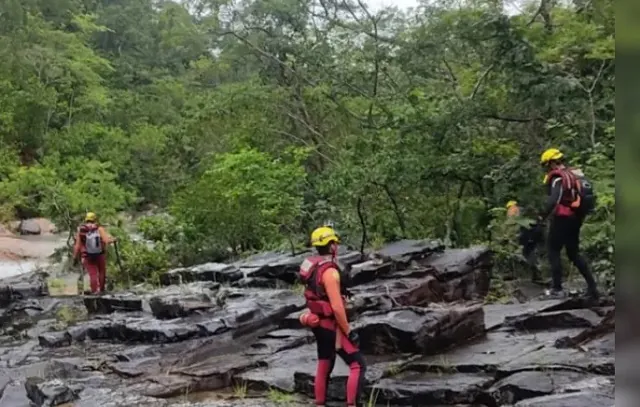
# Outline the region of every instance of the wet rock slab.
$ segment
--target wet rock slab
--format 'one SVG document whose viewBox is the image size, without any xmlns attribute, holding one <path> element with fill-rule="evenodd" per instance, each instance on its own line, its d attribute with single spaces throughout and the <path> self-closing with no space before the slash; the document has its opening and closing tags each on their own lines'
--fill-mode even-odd
<svg viewBox="0 0 640 407">
<path fill-rule="evenodd" d="M 109 314 L 115 312 L 139 312 L 143 311 L 143 299 L 131 293 L 125 294 L 97 296 L 91 295 L 84 296 L 83 301 L 88 313 L 91 314 Z"/>
<path fill-rule="evenodd" d="M 404 372 L 394 377 L 381 380 L 372 387 L 373 391 L 378 393 L 377 401 L 399 405 L 423 406 L 432 405 L 473 404 L 483 393 L 483 386 L 492 381 L 492 377 L 488 375 L 455 373 L 445 374 L 410 372 Z"/>
<path fill-rule="evenodd" d="M 380 278 L 393 278 L 390 275 L 393 271 L 406 269 L 412 261 L 422 259 L 431 255 L 444 249 L 440 242 L 434 241 L 412 240 L 403 240 L 386 245 L 381 249 L 371 254 L 370 259 L 360 263 L 352 265 L 349 271 L 349 280 L 352 286 L 355 286 L 368 283 Z"/>
<path fill-rule="evenodd" d="M 581 372 L 569 371 L 561 371 L 548 370 L 546 371 L 529 371 L 519 372 L 509 376 L 495 383 L 489 391 L 494 400 L 500 405 L 511 405 L 523 400 L 563 392 L 569 389 L 573 390 L 577 384 L 582 383 L 586 386 L 590 384 L 595 384 L 599 387 L 605 387 L 612 384 L 608 378 Z"/>
<path fill-rule="evenodd" d="M 595 392 L 587 391 L 585 392 L 569 393 L 552 395 L 535 398 L 521 401 L 515 404 L 515 407 L 613 407 L 615 403 L 615 398 L 611 395 Z"/>
<path fill-rule="evenodd" d="M 295 389 L 295 384 L 294 375 L 297 369 L 306 369 L 315 373 L 316 362 L 317 356 L 315 343 L 289 350 L 283 353 L 276 354 L 264 359 L 262 367 L 245 372 L 235 376 L 234 380 L 238 383 L 243 383 L 248 385 L 251 389 L 258 390 L 267 390 L 270 388 L 275 388 L 287 392 L 293 392 Z M 341 367 L 336 361 L 336 374 L 340 371 Z"/>
<path fill-rule="evenodd" d="M 63 404 L 72 402 L 78 398 L 79 391 L 71 389 L 70 387 L 61 380 L 57 379 L 47 381 L 43 379 L 34 377 L 31 377 L 26 380 L 25 386 L 29 399 L 38 407 L 54 407 Z"/>
<path fill-rule="evenodd" d="M 380 249 L 374 252 L 374 256 L 390 260 L 398 266 L 408 266 L 412 260 L 418 260 L 429 256 L 433 253 L 442 251 L 444 248 L 442 242 L 435 240 L 411 240 L 407 239 L 387 244 Z"/>
<path fill-rule="evenodd" d="M 358 312 L 374 309 L 388 309 L 394 306 L 426 306 L 433 302 L 450 302 L 464 300 L 470 301 L 485 298 L 489 288 L 490 254 L 485 247 L 476 247 L 468 249 L 448 249 L 441 252 L 419 252 L 424 258 L 412 262 L 408 268 L 403 267 L 399 269 L 393 261 L 381 257 L 353 266 L 351 270 L 351 277 L 355 286 L 351 290 L 354 295 L 354 307 Z"/>
<path fill-rule="evenodd" d="M 589 309 L 577 309 L 562 311 L 529 313 L 516 316 L 507 316 L 504 321 L 504 326 L 519 330 L 530 331 L 570 328 L 590 328 L 596 326 L 602 318 L 595 312 Z"/>
<path fill-rule="evenodd" d="M 146 396 L 137 393 L 126 388 L 120 389 L 86 387 L 79 395 L 79 399 L 72 404 L 72 407 L 161 407 L 165 407 L 170 404 L 165 400 Z"/>
<path fill-rule="evenodd" d="M 289 290 L 268 290 L 253 289 L 249 290 L 229 289 L 222 298 L 217 299 L 216 305 L 200 302 L 195 303 L 188 300 L 172 302 L 170 295 L 156 310 L 157 316 L 165 317 L 186 312 L 188 317 L 165 319 L 158 319 L 153 315 L 139 312 L 119 313 L 99 316 L 62 331 L 42 334 L 38 338 L 42 347 L 63 347 L 75 342 L 82 342 L 87 339 L 125 342 L 170 343 L 217 335 L 238 327 L 248 330 L 259 328 L 262 323 L 268 324 L 272 318 L 282 312 L 290 312 L 304 308 L 304 300 L 302 296 Z M 196 301 L 204 298 L 197 297 Z"/>
<path fill-rule="evenodd" d="M 370 393 L 370 387 L 382 379 L 400 371 L 414 356 L 406 354 L 402 355 L 387 355 L 379 357 L 375 357 L 370 355 L 365 356 L 367 368 L 363 384 L 363 394 Z M 346 389 L 349 372 L 349 368 L 339 357 L 336 361 L 327 390 L 327 400 L 334 401 L 345 403 L 346 399 Z M 295 369 L 294 379 L 296 392 L 307 395 L 310 398 L 314 398 L 315 363 L 309 363 L 303 366 L 299 365 Z"/>
<path fill-rule="evenodd" d="M 480 245 L 468 248 L 458 249 L 448 249 L 441 253 L 436 253 L 419 262 L 423 266 L 433 271 L 432 275 L 440 281 L 443 289 L 442 296 L 442 301 L 473 300 L 484 298 L 488 292 L 490 283 L 490 273 L 492 266 L 492 252 L 487 248 Z"/>
<path fill-rule="evenodd" d="M 197 337 L 215 335 L 219 331 L 211 332 L 201 328 L 196 324 L 179 320 L 160 321 L 148 316 L 133 317 L 114 314 L 112 318 L 92 320 L 70 328 L 64 331 L 44 334 L 39 337 L 39 343 L 43 346 L 61 347 L 74 342 L 82 342 L 88 339 L 95 340 L 104 340 L 124 342 L 165 343 L 178 342 Z"/>
<path fill-rule="evenodd" d="M 257 391 L 266 391 L 273 389 L 289 393 L 295 392 L 304 394 L 313 398 L 314 390 L 313 384 L 316 372 L 317 360 L 316 344 L 308 344 L 276 353 L 262 360 L 263 366 L 239 374 L 234 377 L 234 382 L 239 385 L 246 385 L 249 389 Z M 388 356 L 375 358 L 367 355 L 367 371 L 364 385 L 375 383 L 390 371 L 396 370 L 406 362 L 410 355 L 386 355 Z M 349 369 L 341 359 L 337 357 L 327 392 L 328 401 L 344 401 L 346 397 L 345 392 Z"/>
<path fill-rule="evenodd" d="M 41 297 L 48 295 L 48 287 L 45 280 L 46 276 L 43 274 L 34 272 L 7 278 L 0 280 L 0 307 L 5 307 L 15 301 Z"/>
<path fill-rule="evenodd" d="M 214 300 L 219 284 L 211 282 L 195 282 L 176 286 L 169 286 L 145 293 L 123 293 L 95 296 L 85 296 L 83 300 L 88 312 L 92 314 L 107 314 L 115 312 L 136 312 L 147 311 L 152 313 L 156 318 L 167 319 L 185 317 L 203 310 L 208 310 L 216 307 Z"/>
<path fill-rule="evenodd" d="M 496 329 L 502 326 L 506 319 L 540 312 L 550 312 L 555 310 L 567 302 L 566 300 L 543 300 L 539 301 L 532 301 L 522 304 L 490 304 L 484 305 L 485 315 L 485 323 L 488 330 Z"/>
<path fill-rule="evenodd" d="M 531 370 L 571 370 L 606 375 L 615 375 L 615 355 L 599 355 L 593 352 L 586 352 L 576 349 L 557 349 L 551 345 L 542 347 L 542 348 L 525 354 L 501 366 L 498 370 L 498 377 L 503 377 L 520 371 Z"/>
<path fill-rule="evenodd" d="M 442 288 L 436 277 L 425 275 L 420 277 L 409 277 L 380 281 L 376 281 L 358 286 L 351 289 L 353 296 L 348 307 L 355 314 L 359 314 L 366 311 L 377 310 L 388 310 L 396 306 L 427 306 L 432 303 L 441 299 Z"/>
<path fill-rule="evenodd" d="M 155 291 L 152 295 L 147 296 L 149 307 L 154 316 L 159 319 L 169 319 L 186 317 L 204 311 L 210 311 L 219 307 L 215 300 L 215 290 L 219 289 L 219 284 L 213 283 L 193 283 L 186 285 L 169 287 Z"/>
<path fill-rule="evenodd" d="M 370 311 L 361 315 L 354 326 L 360 337 L 361 342 L 360 347 L 365 353 L 374 355 L 402 353 L 434 354 L 452 346 L 462 344 L 484 334 L 485 330 L 484 321 L 484 314 L 481 304 L 470 306 L 458 306 L 423 308 L 413 307 L 403 307 L 387 311 Z"/>
<path fill-rule="evenodd" d="M 214 342 L 212 349 L 199 348 L 200 356 L 195 358 L 191 351 L 189 357 L 180 357 L 173 363 L 165 364 L 157 357 L 149 357 L 146 361 L 136 360 L 111 364 L 113 371 L 125 377 L 142 377 L 141 381 L 136 386 L 136 391 L 147 396 L 160 397 L 172 397 L 186 392 L 218 390 L 230 386 L 233 379 L 253 370 L 259 371 L 268 365 L 267 361 L 275 354 L 277 360 L 285 360 L 288 355 L 296 354 L 298 348 L 307 344 L 311 341 L 310 331 L 275 330 L 250 343 L 237 342 L 235 348 L 225 351 L 219 343 Z M 292 365 L 296 367 L 299 360 L 288 366 L 289 374 L 293 383 L 293 374 Z M 268 375 L 258 375 L 259 380 L 270 380 L 273 372 Z"/>
<path fill-rule="evenodd" d="M 3 391 L 0 395 L 0 407 L 31 407 L 31 402 L 28 397 L 25 388 L 24 384 L 20 382 L 15 382 L 9 384 L 5 387 Z"/>
<path fill-rule="evenodd" d="M 552 344 L 556 338 L 580 331 L 578 330 L 565 330 L 553 332 L 541 332 L 534 334 L 504 332 L 502 331 L 490 332 L 485 336 L 465 345 L 443 353 L 425 356 L 411 362 L 407 368 L 415 371 L 434 372 L 439 373 L 453 370 L 464 373 L 495 372 L 502 366 L 525 355 L 540 349 L 545 344 Z"/>
<path fill-rule="evenodd" d="M 228 283 L 237 281 L 245 277 L 240 269 L 233 265 L 212 262 L 203 264 L 197 266 L 186 268 L 179 268 L 171 270 L 161 276 L 160 280 L 163 285 L 174 285 L 192 282 L 205 281 Z"/>
</svg>

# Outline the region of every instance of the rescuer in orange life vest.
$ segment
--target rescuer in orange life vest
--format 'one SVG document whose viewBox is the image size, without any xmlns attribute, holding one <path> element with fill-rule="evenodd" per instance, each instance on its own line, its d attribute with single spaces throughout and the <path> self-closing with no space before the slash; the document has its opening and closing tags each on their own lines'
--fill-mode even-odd
<svg viewBox="0 0 640 407">
<path fill-rule="evenodd" d="M 349 326 L 345 309 L 345 302 L 342 293 L 339 268 L 335 260 L 339 242 L 339 238 L 334 229 L 326 225 L 313 231 L 311 238 L 311 244 L 317 249 L 317 255 L 307 258 L 300 267 L 300 277 L 306 288 L 304 294 L 308 310 L 300 316 L 300 321 L 303 325 L 311 328 L 316 339 L 317 346 L 318 362 L 314 385 L 315 393 L 315 402 L 317 406 L 324 406 L 326 401 L 326 394 L 330 376 L 337 354 L 349 367 L 350 372 L 348 377 L 346 391 L 347 403 L 349 407 L 356 406 L 364 380 L 366 367 L 362 354 L 358 348 L 359 342 L 358 336 Z"/>
<path fill-rule="evenodd" d="M 105 291 L 106 279 L 106 246 L 116 241 L 116 239 L 110 236 L 103 227 L 98 224 L 96 214 L 92 212 L 88 212 L 85 217 L 85 222 L 78 229 L 76 236 L 74 249 L 73 253 L 74 265 L 77 264 L 81 256 L 83 266 L 89 275 L 91 291 L 94 295 Z"/>
<path fill-rule="evenodd" d="M 587 294 L 592 299 L 597 299 L 599 295 L 595 280 L 587 263 L 579 251 L 580 232 L 585 216 L 595 208 L 595 197 L 591 185 L 584 177 L 582 171 L 565 166 L 562 152 L 555 148 L 551 148 L 542 153 L 540 161 L 546 172 L 544 182 L 548 190 L 548 198 L 545 210 L 539 217 L 540 223 L 551 215 L 548 237 L 548 253 L 552 278 L 552 285 L 551 295 L 557 297 L 563 297 L 562 278 L 561 250 L 565 247 L 568 258 L 578 269 L 587 283 Z"/>
</svg>

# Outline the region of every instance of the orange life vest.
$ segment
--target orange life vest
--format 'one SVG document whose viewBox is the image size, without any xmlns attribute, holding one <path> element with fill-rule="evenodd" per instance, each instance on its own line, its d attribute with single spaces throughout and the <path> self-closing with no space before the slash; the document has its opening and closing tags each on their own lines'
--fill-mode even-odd
<svg viewBox="0 0 640 407">
<path fill-rule="evenodd" d="M 313 256 L 306 259 L 300 267 L 299 275 L 302 282 L 305 286 L 304 296 L 306 301 L 306 305 L 310 312 L 316 315 L 320 318 L 320 326 L 330 329 L 335 329 L 335 321 L 332 308 L 328 297 L 322 285 L 323 277 L 324 273 L 330 269 L 339 270 L 338 266 L 332 259 L 325 256 Z"/>
</svg>

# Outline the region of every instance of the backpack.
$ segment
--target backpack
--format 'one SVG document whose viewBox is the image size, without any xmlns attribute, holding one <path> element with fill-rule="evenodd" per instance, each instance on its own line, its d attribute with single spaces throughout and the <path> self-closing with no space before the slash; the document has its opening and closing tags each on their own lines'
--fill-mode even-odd
<svg viewBox="0 0 640 407">
<path fill-rule="evenodd" d="M 593 183 L 588 179 L 581 173 L 576 174 L 577 182 L 578 187 L 577 187 L 580 198 L 580 204 L 576 211 L 579 214 L 585 216 L 592 213 L 595 210 L 597 202 L 597 197 L 594 188 Z"/>
<path fill-rule="evenodd" d="M 593 185 L 580 169 L 574 169 L 566 168 L 551 171 L 547 176 L 546 181 L 548 185 L 552 185 L 550 181 L 555 175 L 562 179 L 563 193 L 560 204 L 569 208 L 580 217 L 584 217 L 595 210 L 597 200 Z"/>
<path fill-rule="evenodd" d="M 101 238 L 98 227 L 94 227 L 87 230 L 84 237 L 85 251 L 88 256 L 97 256 L 103 253 L 103 246 Z"/>
</svg>

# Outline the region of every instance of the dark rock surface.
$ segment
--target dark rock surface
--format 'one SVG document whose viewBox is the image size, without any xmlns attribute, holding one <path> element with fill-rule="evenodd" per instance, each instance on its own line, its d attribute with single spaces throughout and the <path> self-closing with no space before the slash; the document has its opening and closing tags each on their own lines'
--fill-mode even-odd
<svg viewBox="0 0 640 407">
<path fill-rule="evenodd" d="M 526 399 L 544 396 L 560 392 L 569 385 L 579 382 L 598 378 L 598 376 L 580 372 L 557 370 L 547 370 L 543 371 L 525 371 L 513 374 L 495 383 L 491 389 L 492 397 L 496 400 L 499 405 L 510 405 Z"/>
<path fill-rule="evenodd" d="M 186 407 L 265 407 L 310 405 L 316 368 L 316 350 L 312 331 L 301 327 L 297 318 L 304 308 L 302 293 L 295 283 L 299 264 L 308 253 L 296 254 L 269 252 L 229 264 L 211 263 L 171 271 L 162 276 L 163 287 L 146 292 L 141 287 L 108 295 L 67 298 L 47 298 L 43 276 L 34 274 L 0 282 L 0 407 L 65 404 L 74 407 L 131 407 L 135 406 Z M 352 327 L 358 332 L 367 364 L 363 401 L 375 400 L 379 406 L 536 407 L 612 407 L 615 363 L 615 301 L 606 297 L 596 306 L 578 298 L 530 301 L 523 304 L 482 304 L 490 286 L 491 254 L 486 248 L 446 249 L 437 242 L 405 240 L 364 255 L 343 249 L 338 259 L 351 283 L 351 296 L 347 306 Z M 344 405 L 348 367 L 338 358 L 328 388 L 329 405 Z M 87 310 L 82 318 L 61 318 L 60 311 L 80 306 Z"/>
<path fill-rule="evenodd" d="M 48 295 L 48 288 L 45 280 L 46 275 L 39 273 L 29 273 L 8 278 L 0 281 L 0 307 L 5 307 L 15 301 L 41 297 Z"/>
<path fill-rule="evenodd" d="M 399 353 L 411 353 L 426 354 L 437 353 L 449 347 L 462 344 L 484 334 L 484 313 L 481 305 L 467 307 L 459 306 L 449 307 L 425 308 L 412 307 L 398 308 L 388 311 L 369 311 L 361 315 L 354 328 L 361 338 L 360 348 L 366 353 L 377 355 Z"/>
<path fill-rule="evenodd" d="M 591 328 L 598 324 L 602 318 L 595 312 L 589 309 L 577 309 L 572 310 L 549 312 L 542 312 L 506 317 L 504 322 L 505 326 L 512 327 L 517 330 L 530 331 L 547 330 L 555 328 Z"/>
<path fill-rule="evenodd" d="M 591 391 L 561 394 L 557 394 L 531 399 L 521 401 L 516 404 L 515 407 L 598 407 L 613 407 L 615 403 L 615 398 L 614 396 Z"/>
<path fill-rule="evenodd" d="M 373 386 L 373 391 L 377 393 L 377 402 L 411 406 L 472 404 L 481 397 L 483 386 L 492 381 L 492 377 L 488 375 L 472 374 L 461 374 L 455 373 L 443 375 L 434 373 L 404 372 L 395 377 L 381 380 Z"/>
<path fill-rule="evenodd" d="M 56 379 L 48 381 L 40 378 L 30 377 L 26 381 L 25 386 L 29 399 L 38 407 L 53 407 L 72 402 L 78 398 L 78 389 L 72 389 L 60 379 Z"/>
</svg>

